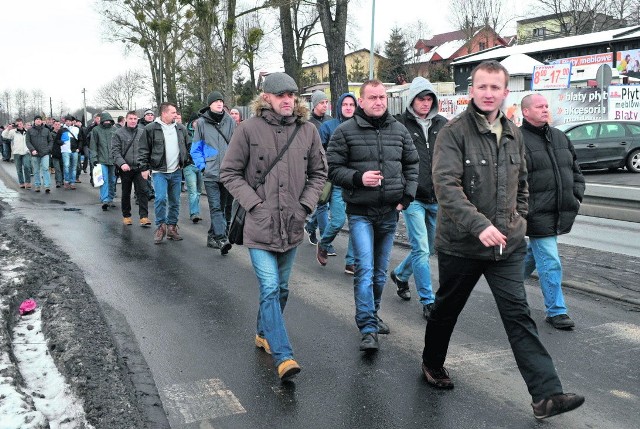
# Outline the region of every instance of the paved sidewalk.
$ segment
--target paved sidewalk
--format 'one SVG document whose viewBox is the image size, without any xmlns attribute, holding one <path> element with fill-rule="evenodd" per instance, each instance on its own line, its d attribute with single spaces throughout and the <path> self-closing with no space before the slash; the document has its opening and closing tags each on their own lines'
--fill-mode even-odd
<svg viewBox="0 0 640 429">
<path fill-rule="evenodd" d="M 640 307 L 640 258 L 630 256 L 563 244 L 558 244 L 563 267 L 563 287 L 574 289 L 617 300 Z M 402 218 L 400 217 L 396 234 L 396 244 L 408 247 L 406 232 Z M 535 271 L 533 277 L 538 276 Z"/>
</svg>

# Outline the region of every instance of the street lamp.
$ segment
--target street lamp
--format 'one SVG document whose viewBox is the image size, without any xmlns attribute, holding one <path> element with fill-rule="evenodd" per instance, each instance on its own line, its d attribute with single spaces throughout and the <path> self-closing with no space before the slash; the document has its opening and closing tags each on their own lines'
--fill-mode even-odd
<svg viewBox="0 0 640 429">
<path fill-rule="evenodd" d="M 369 79 L 372 80 L 374 75 L 374 37 L 375 15 L 375 0 L 372 0 L 372 14 L 371 31 L 370 54 L 369 75 Z"/>
</svg>

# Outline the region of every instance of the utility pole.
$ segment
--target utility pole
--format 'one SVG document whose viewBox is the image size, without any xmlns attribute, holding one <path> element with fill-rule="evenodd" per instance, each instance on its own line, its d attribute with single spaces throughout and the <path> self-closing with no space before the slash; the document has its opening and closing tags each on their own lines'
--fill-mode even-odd
<svg viewBox="0 0 640 429">
<path fill-rule="evenodd" d="M 374 37 L 375 15 L 375 0 L 372 0 L 372 10 L 371 33 L 370 51 L 369 72 L 369 79 L 372 80 L 374 76 Z"/>
<path fill-rule="evenodd" d="M 86 126 L 87 117 L 86 104 L 86 90 L 84 87 L 81 92 L 82 92 L 83 96 L 83 116 L 82 125 Z"/>
<path fill-rule="evenodd" d="M 50 97 L 50 117 L 53 117 L 52 102 L 52 97 Z"/>
</svg>

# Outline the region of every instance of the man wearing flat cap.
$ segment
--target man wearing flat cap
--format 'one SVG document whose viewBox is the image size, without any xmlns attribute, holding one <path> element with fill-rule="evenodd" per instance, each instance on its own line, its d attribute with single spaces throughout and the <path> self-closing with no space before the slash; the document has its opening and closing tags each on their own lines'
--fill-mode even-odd
<svg viewBox="0 0 640 429">
<path fill-rule="evenodd" d="M 220 167 L 225 155 L 230 140 L 236 126 L 235 122 L 224 109 L 224 96 L 218 91 L 212 91 L 207 98 L 207 106 L 200 110 L 200 115 L 195 125 L 193 141 L 190 151 L 191 158 L 198 169 L 202 173 L 209 206 L 211 223 L 208 231 L 207 246 L 221 251 L 221 255 L 226 255 L 232 246 L 227 237 L 227 223 L 230 218 L 231 204 L 232 198 L 220 181 Z"/>
<path fill-rule="evenodd" d="M 280 380 L 290 379 L 301 370 L 294 358 L 282 315 L 289 293 L 288 282 L 298 246 L 303 239 L 305 218 L 316 205 L 327 177 L 327 168 L 325 156 L 317 129 L 308 120 L 308 108 L 299 102 L 295 94 L 298 90 L 295 81 L 286 73 L 272 73 L 264 80 L 263 91 L 253 102 L 254 117 L 243 121 L 235 131 L 222 163 L 220 180 L 246 212 L 244 238 L 259 284 L 260 300 L 255 344 L 272 356 Z"/>
</svg>

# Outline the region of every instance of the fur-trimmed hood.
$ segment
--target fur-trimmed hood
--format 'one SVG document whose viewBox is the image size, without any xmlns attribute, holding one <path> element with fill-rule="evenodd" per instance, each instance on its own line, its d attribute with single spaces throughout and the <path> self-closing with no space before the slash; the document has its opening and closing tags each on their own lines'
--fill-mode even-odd
<svg viewBox="0 0 640 429">
<path fill-rule="evenodd" d="M 262 94 L 260 94 L 251 102 L 250 107 L 256 117 L 262 117 L 269 122 L 281 123 L 283 120 L 287 122 L 287 117 L 283 117 L 272 110 L 272 106 L 263 99 Z M 309 109 L 305 104 L 300 102 L 300 100 L 296 95 L 295 100 L 293 114 L 291 118 L 295 118 L 295 121 L 302 124 L 308 121 L 310 113 Z"/>
</svg>

